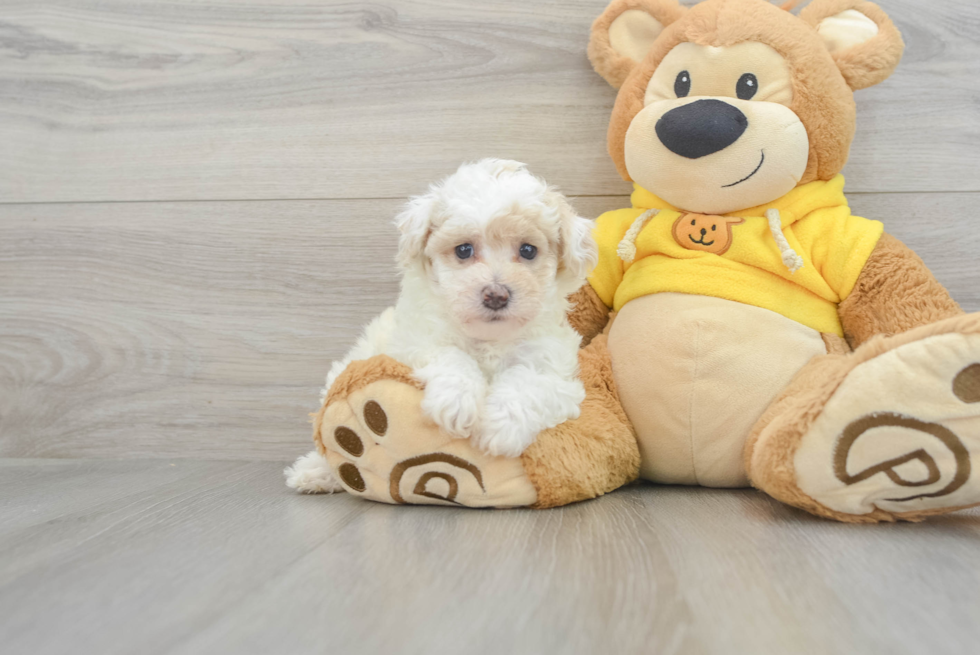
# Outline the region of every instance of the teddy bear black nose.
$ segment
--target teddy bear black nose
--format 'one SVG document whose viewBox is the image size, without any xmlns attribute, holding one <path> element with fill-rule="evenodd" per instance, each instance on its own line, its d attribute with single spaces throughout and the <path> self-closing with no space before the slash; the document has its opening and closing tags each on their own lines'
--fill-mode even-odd
<svg viewBox="0 0 980 655">
<path fill-rule="evenodd" d="M 509 293 L 506 288 L 498 285 L 492 285 L 483 289 L 483 305 L 487 308 L 493 310 L 500 310 L 507 306 L 509 302 Z"/>
<path fill-rule="evenodd" d="M 727 102 L 711 99 L 704 99 L 673 109 L 662 116 L 656 124 L 656 133 L 663 144 L 674 153 L 689 159 L 697 159 L 720 151 L 736 142 L 748 127 L 748 120 L 740 110 Z"/>
</svg>

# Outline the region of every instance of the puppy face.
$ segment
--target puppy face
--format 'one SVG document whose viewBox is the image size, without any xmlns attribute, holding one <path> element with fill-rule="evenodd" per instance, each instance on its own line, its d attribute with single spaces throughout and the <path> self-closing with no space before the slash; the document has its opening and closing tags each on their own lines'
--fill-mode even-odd
<svg viewBox="0 0 980 655">
<path fill-rule="evenodd" d="M 496 340 L 514 333 L 536 317 L 549 297 L 553 297 L 558 264 L 557 241 L 557 226 L 549 225 L 533 212 L 515 206 L 512 211 L 488 218 L 485 222 L 476 223 L 457 217 L 450 218 L 433 232 L 428 241 L 425 250 L 434 283 L 449 301 L 450 310 L 464 332 L 473 339 Z"/>
<path fill-rule="evenodd" d="M 515 337 L 547 307 L 564 308 L 564 298 L 580 286 L 597 258 L 590 222 L 577 216 L 562 196 L 526 171 L 521 163 L 498 160 L 486 160 L 461 167 L 458 172 L 420 198 L 415 198 L 397 222 L 402 232 L 399 259 L 407 275 L 423 275 L 438 296 L 458 329 L 472 339 L 494 341 Z"/>
</svg>

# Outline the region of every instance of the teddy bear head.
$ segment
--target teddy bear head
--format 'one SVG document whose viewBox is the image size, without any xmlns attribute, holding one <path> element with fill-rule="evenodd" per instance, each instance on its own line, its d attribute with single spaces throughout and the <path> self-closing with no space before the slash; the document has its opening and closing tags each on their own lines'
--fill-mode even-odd
<svg viewBox="0 0 980 655">
<path fill-rule="evenodd" d="M 898 64 L 905 46 L 896 27 L 879 7 L 863 0 L 814 0 L 797 16 L 789 11 L 796 2 L 779 7 L 765 0 L 706 0 L 688 9 L 673 0 L 614 0 L 594 23 L 588 53 L 595 70 L 619 90 L 608 132 L 608 149 L 621 175 L 682 210 L 707 214 L 723 214 L 771 203 L 801 184 L 834 178 L 845 165 L 855 130 L 856 113 L 853 92 L 884 81 Z"/>
</svg>

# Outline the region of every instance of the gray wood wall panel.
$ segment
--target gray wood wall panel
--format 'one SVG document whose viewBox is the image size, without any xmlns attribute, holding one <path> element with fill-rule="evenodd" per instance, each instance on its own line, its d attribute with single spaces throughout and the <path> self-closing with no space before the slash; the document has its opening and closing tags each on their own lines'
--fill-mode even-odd
<svg viewBox="0 0 980 655">
<path fill-rule="evenodd" d="M 980 535 L 980 509 L 915 525 L 852 526 L 819 519 L 779 504 L 757 492 L 637 485 L 597 500 L 552 510 L 476 511 L 437 507 L 390 507 L 347 496 L 298 496 L 284 489 L 275 463 L 187 462 L 0 461 L 0 633 L 7 653 L 233 654 L 498 653 L 619 653 L 801 655 L 840 653 L 957 655 L 976 652 L 980 606 L 976 545 Z"/>
<path fill-rule="evenodd" d="M 397 277 L 393 260 L 398 235 L 390 222 L 402 200 L 199 202 L 15 205 L 0 206 L 0 457 L 194 457 L 286 460 L 310 444 L 306 413 L 316 410 L 317 394 L 330 362 L 351 346 L 361 326 L 397 297 Z M 980 239 L 974 214 L 978 194 L 854 194 L 854 212 L 884 220 L 891 231 L 914 247 L 967 310 L 980 310 L 980 269 L 975 265 Z M 587 217 L 629 204 L 626 196 L 574 198 L 578 210 Z"/>
<path fill-rule="evenodd" d="M 287 0 L 216 4 L 183 0 L 81 0 L 69 3 L 0 0 L 0 202 L 401 197 L 466 160 L 492 155 L 526 160 L 541 174 L 575 195 L 618 195 L 626 190 L 605 153 L 605 130 L 615 94 L 591 70 L 584 54 L 590 25 L 607 0 L 456 0 L 383 0 L 367 3 L 333 0 L 316 3 Z M 881 0 L 905 34 L 909 51 L 895 78 L 858 94 L 860 125 L 847 172 L 853 191 L 980 191 L 976 154 L 980 148 L 980 77 L 976 73 L 980 4 L 972 0 Z"/>
</svg>

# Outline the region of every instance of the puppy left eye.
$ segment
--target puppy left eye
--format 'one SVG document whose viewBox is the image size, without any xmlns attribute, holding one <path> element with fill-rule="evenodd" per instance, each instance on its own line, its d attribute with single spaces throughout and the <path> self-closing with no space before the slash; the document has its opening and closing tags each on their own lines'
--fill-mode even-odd
<svg viewBox="0 0 980 655">
<path fill-rule="evenodd" d="M 538 250 L 535 246 L 528 244 L 522 244 L 519 250 L 519 253 L 522 258 L 528 260 L 533 260 L 536 256 Z"/>
</svg>

